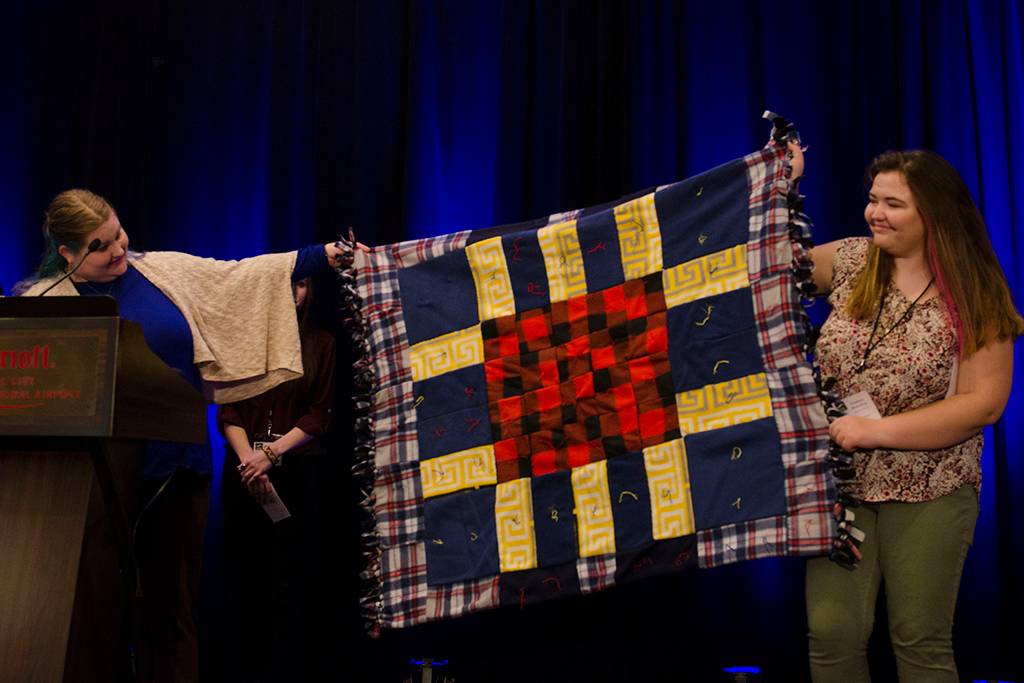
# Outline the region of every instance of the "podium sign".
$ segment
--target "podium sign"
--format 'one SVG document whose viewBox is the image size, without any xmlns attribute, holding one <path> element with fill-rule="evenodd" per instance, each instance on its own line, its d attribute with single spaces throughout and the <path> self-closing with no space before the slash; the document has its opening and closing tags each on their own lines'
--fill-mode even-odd
<svg viewBox="0 0 1024 683">
<path fill-rule="evenodd" d="M 117 352 L 117 318 L 60 318 L 57 327 L 52 319 L 0 319 L 0 434 L 32 436 L 109 436 L 112 429 L 111 403 Z"/>
</svg>

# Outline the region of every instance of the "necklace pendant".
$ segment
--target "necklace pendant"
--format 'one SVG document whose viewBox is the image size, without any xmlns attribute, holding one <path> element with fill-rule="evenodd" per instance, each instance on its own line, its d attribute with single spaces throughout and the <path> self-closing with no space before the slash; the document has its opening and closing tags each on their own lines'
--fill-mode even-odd
<svg viewBox="0 0 1024 683">
<path fill-rule="evenodd" d="M 866 368 L 866 360 L 862 360 L 855 368 L 855 374 L 859 374 L 863 372 Z"/>
</svg>

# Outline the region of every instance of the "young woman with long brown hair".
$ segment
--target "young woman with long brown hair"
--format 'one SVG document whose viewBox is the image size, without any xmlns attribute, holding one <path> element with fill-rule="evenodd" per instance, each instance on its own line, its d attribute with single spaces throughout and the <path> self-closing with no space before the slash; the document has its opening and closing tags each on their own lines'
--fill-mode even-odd
<svg viewBox="0 0 1024 683">
<path fill-rule="evenodd" d="M 870 190 L 864 214 L 871 236 L 823 244 L 813 250 L 815 285 L 828 294 L 832 309 L 816 348 L 823 378 L 834 377 L 838 394 L 863 407 L 831 422 L 830 435 L 843 449 L 854 452 L 854 468 L 862 505 L 855 509 L 857 527 L 866 533 L 859 565 L 851 572 L 822 557 L 808 562 L 806 584 L 812 678 L 818 683 L 870 681 L 866 655 L 880 585 L 885 585 L 891 638 L 901 681 L 958 681 L 951 640 L 954 610 L 964 558 L 973 538 L 981 480 L 982 429 L 1000 418 L 1012 386 L 1013 340 L 1024 332 L 1024 326 L 987 235 L 984 221 L 958 171 L 939 155 L 926 151 L 887 152 L 874 160 L 867 171 Z M 796 149 L 795 174 L 802 170 L 803 158 Z"/>
</svg>

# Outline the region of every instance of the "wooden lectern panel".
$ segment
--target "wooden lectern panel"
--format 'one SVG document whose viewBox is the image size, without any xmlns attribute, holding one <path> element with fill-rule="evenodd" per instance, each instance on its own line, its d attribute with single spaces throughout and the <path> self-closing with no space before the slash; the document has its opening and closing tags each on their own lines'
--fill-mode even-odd
<svg viewBox="0 0 1024 683">
<path fill-rule="evenodd" d="M 81 546 L 89 499 L 94 479 L 88 452 L 33 452 L 2 449 L 0 453 L 0 478 L 5 484 L 0 490 L 0 570 L 0 660 L 0 681 L 62 681 L 65 655 L 78 574 Z"/>
</svg>

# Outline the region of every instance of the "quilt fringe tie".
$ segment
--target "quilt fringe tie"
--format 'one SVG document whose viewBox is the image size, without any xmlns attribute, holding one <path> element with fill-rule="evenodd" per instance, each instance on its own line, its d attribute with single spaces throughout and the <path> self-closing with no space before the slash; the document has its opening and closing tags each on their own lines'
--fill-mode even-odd
<svg viewBox="0 0 1024 683">
<path fill-rule="evenodd" d="M 860 505 L 859 485 L 853 462 L 853 454 L 843 449 L 830 438 L 828 454 L 826 460 L 837 492 L 836 501 L 832 512 L 836 522 L 836 531 L 829 556 L 832 561 L 848 570 L 854 570 L 862 557 L 859 548 L 865 537 L 865 533 L 854 525 L 856 515 L 853 509 Z M 810 252 L 814 245 L 811 236 L 812 221 L 803 210 L 804 198 L 798 191 L 799 179 L 792 183 L 787 200 L 789 211 L 788 227 L 793 252 L 792 271 L 797 289 L 805 306 L 812 305 L 816 287 L 813 281 L 814 266 Z M 835 380 L 831 378 L 823 382 L 818 364 L 814 354 L 820 329 L 814 326 L 805 310 L 802 317 L 806 330 L 804 351 L 811 358 L 814 376 L 826 415 L 830 422 L 846 414 L 846 406 L 834 392 Z M 777 144 L 785 146 L 790 142 L 800 143 L 799 133 L 792 122 L 767 110 L 763 117 L 773 122 L 772 136 Z M 785 161 L 787 178 L 792 173 L 788 156 Z"/>
<path fill-rule="evenodd" d="M 355 266 L 355 252 L 357 244 L 353 231 L 349 229 L 347 237 L 342 235 L 335 244 L 340 250 L 338 271 L 339 275 L 340 313 L 352 350 L 352 397 L 354 441 L 352 471 L 362 496 L 360 501 L 361 515 L 359 522 L 364 566 L 359 576 L 363 583 L 360 605 L 367 632 L 376 637 L 379 633 L 383 601 L 381 590 L 381 548 L 373 517 L 376 502 L 373 486 L 375 462 L 374 429 L 371 411 L 376 382 L 369 342 L 369 329 L 361 311 L 362 301 L 357 288 L 357 272 Z"/>
</svg>

